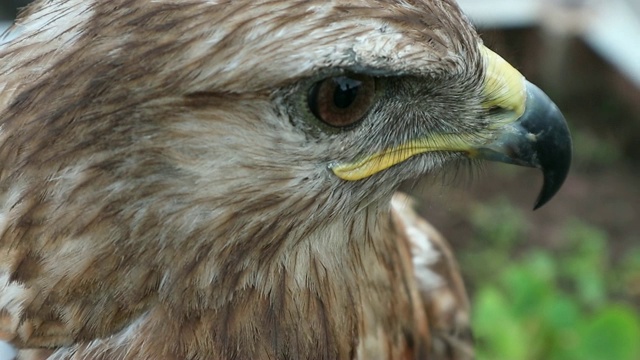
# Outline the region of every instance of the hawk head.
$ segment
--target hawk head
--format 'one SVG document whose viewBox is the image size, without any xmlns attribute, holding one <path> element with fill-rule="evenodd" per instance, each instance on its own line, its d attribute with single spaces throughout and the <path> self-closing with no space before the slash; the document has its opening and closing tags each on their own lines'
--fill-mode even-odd
<svg viewBox="0 0 640 360">
<path fill-rule="evenodd" d="M 559 109 L 537 88 L 485 46 L 453 0 L 375 1 L 54 0 L 37 2 L 26 11 L 14 29 L 20 35 L 0 52 L 0 317 L 0 334 L 21 346 L 69 347 L 120 334 L 134 326 L 142 344 L 156 343 L 167 354 L 172 352 L 158 333 L 181 331 L 181 354 L 187 354 L 192 345 L 257 354 L 269 345 L 244 345 L 276 328 L 287 342 L 299 334 L 311 344 L 333 344 L 333 355 L 347 353 L 339 338 L 363 333 L 361 318 L 376 313 L 375 325 L 402 328 L 393 318 L 412 319 L 411 310 L 396 310 L 378 319 L 379 310 L 409 303 L 395 288 L 407 278 L 395 269 L 400 260 L 388 220 L 390 197 L 402 181 L 439 172 L 448 163 L 468 159 L 486 159 L 542 168 L 545 183 L 536 206 L 546 203 L 559 188 L 568 171 L 571 154 L 570 136 Z M 328 306 L 343 320 L 327 321 Z M 308 319 L 309 325 L 297 331 L 300 319 Z M 327 329 L 320 341 L 317 328 Z M 292 354 L 293 345 L 280 345 Z"/>
</svg>

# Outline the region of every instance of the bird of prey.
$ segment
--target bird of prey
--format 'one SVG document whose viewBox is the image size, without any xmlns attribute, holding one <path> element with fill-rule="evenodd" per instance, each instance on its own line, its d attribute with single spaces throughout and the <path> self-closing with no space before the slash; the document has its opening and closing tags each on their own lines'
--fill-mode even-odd
<svg viewBox="0 0 640 360">
<path fill-rule="evenodd" d="M 453 0 L 378 1 L 374 0 L 39 0 L 25 10 L 13 28 L 16 37 L 0 51 L 0 339 L 15 345 L 20 359 L 458 359 L 473 357 L 468 326 L 468 303 L 453 255 L 443 239 L 411 210 L 407 196 L 395 193 L 401 181 L 440 174 L 450 164 L 461 166 L 485 159 L 542 168 L 545 182 L 537 204 L 544 204 L 558 190 L 567 173 L 571 155 L 570 136 L 561 113 L 545 94 L 484 44 Z"/>
</svg>

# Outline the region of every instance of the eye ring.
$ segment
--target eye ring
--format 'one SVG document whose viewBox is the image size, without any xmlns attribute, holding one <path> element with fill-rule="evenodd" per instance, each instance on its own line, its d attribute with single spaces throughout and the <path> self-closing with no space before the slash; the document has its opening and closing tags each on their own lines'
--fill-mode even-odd
<svg viewBox="0 0 640 360">
<path fill-rule="evenodd" d="M 376 87 L 376 82 L 374 78 L 369 76 L 358 74 L 346 74 L 344 75 L 327 78 L 317 82 L 310 88 L 308 95 L 308 105 L 309 109 L 317 119 L 330 126 L 337 128 L 347 128 L 357 123 L 364 117 L 371 107 L 375 99 Z"/>
</svg>

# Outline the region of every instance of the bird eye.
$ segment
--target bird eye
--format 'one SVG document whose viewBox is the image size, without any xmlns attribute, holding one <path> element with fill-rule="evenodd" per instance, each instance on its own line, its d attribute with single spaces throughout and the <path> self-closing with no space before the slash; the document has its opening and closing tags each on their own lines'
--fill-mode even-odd
<svg viewBox="0 0 640 360">
<path fill-rule="evenodd" d="M 331 126 L 340 128 L 352 125 L 361 119 L 369 109 L 373 103 L 375 95 L 375 81 L 372 77 L 361 75 L 342 75 L 344 76 L 333 77 L 322 80 L 314 84 L 311 88 L 308 95 L 308 104 L 309 108 L 316 118 Z"/>
</svg>

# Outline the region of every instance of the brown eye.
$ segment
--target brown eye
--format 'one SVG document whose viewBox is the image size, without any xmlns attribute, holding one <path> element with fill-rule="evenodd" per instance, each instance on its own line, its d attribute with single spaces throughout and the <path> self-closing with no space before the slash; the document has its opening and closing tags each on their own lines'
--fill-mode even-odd
<svg viewBox="0 0 640 360">
<path fill-rule="evenodd" d="M 361 119 L 369 109 L 373 103 L 375 92 L 375 81 L 372 77 L 361 75 L 345 75 L 336 77 L 328 78 L 318 82 L 311 87 L 308 98 L 308 105 L 311 111 L 318 119 L 331 126 L 336 127 L 346 127 L 355 123 Z"/>
</svg>

